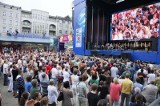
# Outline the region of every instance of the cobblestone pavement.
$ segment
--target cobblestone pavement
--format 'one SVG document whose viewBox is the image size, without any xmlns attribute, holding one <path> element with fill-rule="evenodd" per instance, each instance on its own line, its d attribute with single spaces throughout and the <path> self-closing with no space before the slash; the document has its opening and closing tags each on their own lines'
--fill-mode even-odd
<svg viewBox="0 0 160 106">
<path fill-rule="evenodd" d="M 8 92 L 8 86 L 3 86 L 3 80 L 4 79 L 0 78 L 0 91 L 2 95 L 2 106 L 18 106 L 18 98 L 15 98 L 13 97 L 11 92 Z M 57 106 L 61 106 L 61 102 L 60 101 L 57 105 Z M 1 77 L 1 76 L 0 75 L 0 77 Z"/>
<path fill-rule="evenodd" d="M 1 77 L 0 81 L 0 85 L 2 97 L 2 106 L 18 106 L 18 99 L 13 97 L 11 92 L 8 92 L 8 86 L 3 86 L 3 80 Z"/>
</svg>

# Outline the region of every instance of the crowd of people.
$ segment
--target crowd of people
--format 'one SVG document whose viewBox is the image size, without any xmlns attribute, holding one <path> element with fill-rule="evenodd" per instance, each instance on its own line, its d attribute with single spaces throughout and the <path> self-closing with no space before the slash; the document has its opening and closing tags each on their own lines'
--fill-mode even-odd
<svg viewBox="0 0 160 106">
<path fill-rule="evenodd" d="M 116 59 L 110 58 L 83 56 L 78 56 L 71 52 L 57 53 L 52 51 L 36 50 L 26 51 L 28 50 L 21 50 L 11 53 L 12 52 L 4 53 L 0 53 L 0 70 L 1 78 L 3 74 L 4 86 L 8 86 L 8 92 L 13 93 L 13 96 L 18 98 L 18 102 L 19 106 L 55 106 L 61 102 L 61 106 L 125 106 L 143 106 L 147 105 L 151 103 L 159 96 L 160 92 L 160 70 L 153 64 L 140 61 L 135 61 L 125 60 L 118 58 Z"/>
<path fill-rule="evenodd" d="M 120 42 L 106 43 L 106 45 L 101 45 L 95 44 L 93 48 L 91 49 L 96 50 L 140 50 L 153 51 L 151 50 L 152 48 L 151 42 L 138 42 L 134 41 L 136 42 Z"/>
<path fill-rule="evenodd" d="M 139 39 L 148 39 L 154 37 L 152 38 L 156 38 L 158 37 L 159 25 L 159 21 L 160 13 L 159 15 L 160 7 L 160 3 L 156 3 L 154 4 L 137 8 L 128 10 L 126 11 L 117 13 L 112 15 L 112 40 L 122 40 Z"/>
</svg>

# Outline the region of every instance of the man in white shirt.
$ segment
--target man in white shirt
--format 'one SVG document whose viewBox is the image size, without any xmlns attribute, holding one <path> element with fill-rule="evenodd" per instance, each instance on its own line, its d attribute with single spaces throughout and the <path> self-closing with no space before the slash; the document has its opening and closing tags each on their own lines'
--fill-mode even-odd
<svg viewBox="0 0 160 106">
<path fill-rule="evenodd" d="M 63 72 L 63 79 L 64 77 L 63 82 L 69 81 L 70 75 L 68 71 L 68 69 L 65 69 Z"/>
<path fill-rule="evenodd" d="M 111 77 L 116 78 L 117 78 L 118 68 L 117 68 L 115 63 L 114 63 L 110 70 L 111 72 Z"/>
<path fill-rule="evenodd" d="M 47 89 L 48 91 L 48 102 L 49 106 L 56 106 L 58 96 L 58 92 L 56 87 L 54 85 L 54 81 L 52 78 L 49 83 L 49 85 Z"/>
<path fill-rule="evenodd" d="M 147 75 L 148 79 L 148 84 L 152 83 L 151 82 L 151 81 L 155 81 L 156 77 L 156 76 L 153 71 L 150 71 L 152 72 Z"/>
<path fill-rule="evenodd" d="M 9 66 L 6 61 L 4 61 L 3 68 L 4 80 L 4 86 L 7 86 L 8 84 L 8 72 Z"/>
<path fill-rule="evenodd" d="M 56 65 L 54 64 L 52 69 L 51 70 L 51 74 L 53 81 L 54 79 L 54 84 L 57 85 L 57 81 L 58 71 L 56 68 Z"/>
<path fill-rule="evenodd" d="M 46 69 L 44 68 L 43 67 L 42 72 L 39 73 L 39 77 L 40 83 L 43 79 L 43 81 L 48 82 L 49 80 L 49 78 L 47 74 L 45 73 Z M 42 75 L 45 74 L 46 76 L 45 81 L 42 77 Z"/>
</svg>

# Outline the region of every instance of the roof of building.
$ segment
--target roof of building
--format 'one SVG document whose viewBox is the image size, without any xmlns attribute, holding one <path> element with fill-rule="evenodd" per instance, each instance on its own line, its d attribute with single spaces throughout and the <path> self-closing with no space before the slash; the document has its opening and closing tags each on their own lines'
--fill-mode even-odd
<svg viewBox="0 0 160 106">
<path fill-rule="evenodd" d="M 32 12 L 31 11 L 23 10 L 21 11 L 27 13 L 31 14 Z"/>
<path fill-rule="evenodd" d="M 13 8 L 21 9 L 21 7 L 11 5 L 0 2 L 0 6 L 1 5 L 7 6 Z"/>
</svg>

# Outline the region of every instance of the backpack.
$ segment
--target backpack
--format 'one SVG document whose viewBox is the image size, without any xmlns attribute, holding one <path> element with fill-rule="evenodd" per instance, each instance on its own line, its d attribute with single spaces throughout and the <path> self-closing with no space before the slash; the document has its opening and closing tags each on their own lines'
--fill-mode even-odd
<svg viewBox="0 0 160 106">
<path fill-rule="evenodd" d="M 62 101 L 64 99 L 63 92 L 64 91 L 60 91 L 59 95 L 58 96 L 57 101 Z"/>
</svg>

